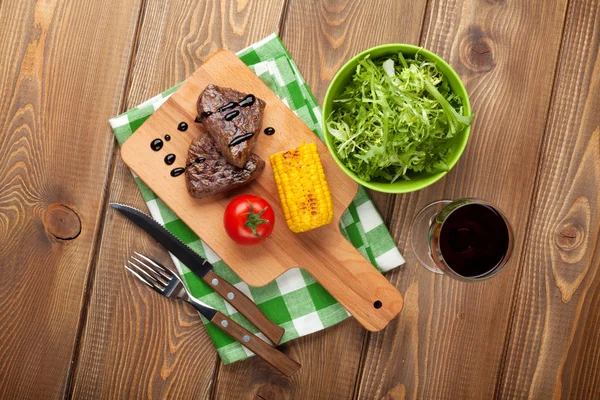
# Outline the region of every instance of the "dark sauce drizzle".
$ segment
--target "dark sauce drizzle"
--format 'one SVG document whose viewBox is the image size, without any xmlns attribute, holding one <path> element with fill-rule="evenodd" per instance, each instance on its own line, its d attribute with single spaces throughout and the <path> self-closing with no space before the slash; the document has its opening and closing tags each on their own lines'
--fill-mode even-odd
<svg viewBox="0 0 600 400">
<path fill-rule="evenodd" d="M 172 165 L 175 161 L 176 157 L 175 154 L 169 154 L 165 156 L 164 161 L 167 165 Z"/>
<path fill-rule="evenodd" d="M 184 168 L 178 167 L 180 168 L 176 168 L 171 171 L 170 174 L 172 177 L 176 177 L 184 173 L 185 169 L 186 168 Z"/>
<path fill-rule="evenodd" d="M 275 133 L 275 129 L 272 127 L 267 127 L 264 131 L 265 134 L 271 136 L 269 135 L 273 135 Z"/>
<path fill-rule="evenodd" d="M 237 106 L 240 105 L 236 102 L 232 101 L 224 105 L 217 109 L 218 112 L 223 112 L 228 111 L 233 109 Z"/>
<path fill-rule="evenodd" d="M 168 135 L 165 135 L 164 139 L 166 140 L 164 141 L 170 141 L 171 139 L 170 135 L 166 134 Z"/>
<path fill-rule="evenodd" d="M 235 146 L 248 140 L 255 135 L 253 132 L 250 132 L 245 134 L 234 137 L 229 143 L 228 146 L 231 147 Z"/>
<path fill-rule="evenodd" d="M 151 149 L 155 151 L 159 151 L 163 146 L 163 142 L 161 139 L 157 138 L 152 141 L 150 145 Z"/>
<path fill-rule="evenodd" d="M 249 94 L 242 99 L 239 103 L 232 101 L 218 108 L 216 112 L 224 112 L 232 110 L 236 107 L 247 107 L 251 106 L 256 102 L 256 98 L 253 94 Z M 196 118 L 195 122 L 201 122 L 201 120 L 212 115 L 214 113 L 210 111 L 204 111 Z M 232 113 L 228 113 L 225 117 L 226 121 L 230 121 L 239 115 L 239 111 L 234 115 Z M 227 116 L 230 116 L 229 119 L 227 119 Z M 187 124 L 186 127 L 187 130 Z"/>
<path fill-rule="evenodd" d="M 246 96 L 239 102 L 239 106 L 242 107 L 247 107 L 253 105 L 256 99 L 254 95 L 250 94 Z"/>
<path fill-rule="evenodd" d="M 180 122 L 178 125 L 177 129 L 182 132 L 187 130 L 188 128 L 188 124 L 185 122 Z"/>
<path fill-rule="evenodd" d="M 226 121 L 230 121 L 237 117 L 240 113 L 238 110 L 233 110 L 225 115 L 224 118 Z"/>
</svg>

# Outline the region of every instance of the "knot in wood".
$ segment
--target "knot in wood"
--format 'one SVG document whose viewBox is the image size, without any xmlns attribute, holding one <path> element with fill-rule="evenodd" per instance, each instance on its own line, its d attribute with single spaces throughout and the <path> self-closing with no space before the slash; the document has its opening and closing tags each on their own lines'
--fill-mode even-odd
<svg viewBox="0 0 600 400">
<path fill-rule="evenodd" d="M 575 249 L 581 245 L 585 234 L 583 230 L 583 227 L 571 221 L 559 228 L 556 234 L 556 244 L 559 249 L 566 251 L 570 251 Z"/>
<path fill-rule="evenodd" d="M 555 248 L 562 260 L 570 264 L 578 263 L 583 258 L 587 251 L 589 235 L 591 228 L 591 209 L 590 204 L 586 197 L 579 197 L 573 203 L 566 213 L 564 217 L 559 221 L 554 230 L 554 244 Z"/>
<path fill-rule="evenodd" d="M 78 237 L 81 232 L 81 219 L 75 211 L 62 204 L 54 203 L 49 205 L 44 215 L 43 221 L 46 231 L 55 238 L 61 240 L 72 240 Z"/>
<path fill-rule="evenodd" d="M 463 37 L 460 42 L 460 60 L 463 65 L 472 71 L 477 72 L 487 72 L 492 70 L 496 64 L 494 59 L 493 42 L 484 32 L 480 26 L 471 26 Z"/>
<path fill-rule="evenodd" d="M 264 384 L 259 386 L 257 391 L 255 395 L 255 400 L 276 400 L 281 399 L 286 397 L 284 392 L 282 388 L 278 386 L 271 384 Z"/>
<path fill-rule="evenodd" d="M 591 232 L 595 231 L 595 225 L 592 227 L 592 206 L 587 197 L 581 196 L 573 201 L 568 199 L 561 212 L 563 216 L 555 226 L 550 239 L 550 244 L 552 273 L 556 284 L 560 291 L 562 302 L 568 303 L 589 271 L 592 265 L 593 251 L 589 251 L 589 241 L 592 236 Z M 574 188 L 580 189 L 583 185 L 578 186 Z"/>
</svg>

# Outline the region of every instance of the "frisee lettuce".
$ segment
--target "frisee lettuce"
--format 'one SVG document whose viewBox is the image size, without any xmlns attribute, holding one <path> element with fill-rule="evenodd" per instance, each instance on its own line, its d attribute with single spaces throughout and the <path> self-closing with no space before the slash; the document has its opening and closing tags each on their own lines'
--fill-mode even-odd
<svg viewBox="0 0 600 400">
<path fill-rule="evenodd" d="M 338 99 L 334 100 L 334 109 L 327 122 L 328 130 L 334 138 L 333 142 L 339 157 L 360 179 L 394 182 L 400 179 L 410 179 L 410 172 L 440 172 L 448 169 L 447 161 L 453 145 L 453 138 L 472 122 L 473 115 L 464 116 L 461 99 L 452 92 L 447 80 L 433 63 L 418 54 L 413 58 L 408 59 L 399 54 L 395 56 L 372 60 L 368 56 L 360 60 L 351 82 Z"/>
</svg>

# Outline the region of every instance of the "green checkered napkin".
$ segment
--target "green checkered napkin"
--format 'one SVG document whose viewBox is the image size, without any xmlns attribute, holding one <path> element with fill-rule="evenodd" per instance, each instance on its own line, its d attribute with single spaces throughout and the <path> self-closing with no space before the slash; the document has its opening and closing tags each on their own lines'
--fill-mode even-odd
<svg viewBox="0 0 600 400">
<path fill-rule="evenodd" d="M 350 315 L 308 272 L 297 268 L 288 271 L 266 286 L 262 287 L 249 287 L 209 248 L 134 174 L 134 178 L 153 217 L 184 242 L 213 264 L 216 273 L 230 282 L 253 300 L 270 319 L 285 329 L 284 342 L 318 331 L 338 323 Z M 275 33 L 236 54 L 244 63 L 317 135 L 322 138 L 320 108 L 286 49 Z M 380 216 L 364 189 L 360 187 L 356 198 L 343 215 L 340 225 L 343 234 L 375 267 L 384 272 L 401 265 L 404 261 Z M 109 121 L 118 141 L 121 146 L 143 122 L 178 88 L 180 84 Z M 176 259 L 172 257 L 185 282 L 195 297 L 226 314 L 252 332 L 257 333 L 256 328 L 251 324 L 207 285 Z M 247 358 L 254 354 L 204 319 L 204 324 L 224 363 L 230 363 Z M 258 336 L 266 340 L 260 332 Z"/>
</svg>

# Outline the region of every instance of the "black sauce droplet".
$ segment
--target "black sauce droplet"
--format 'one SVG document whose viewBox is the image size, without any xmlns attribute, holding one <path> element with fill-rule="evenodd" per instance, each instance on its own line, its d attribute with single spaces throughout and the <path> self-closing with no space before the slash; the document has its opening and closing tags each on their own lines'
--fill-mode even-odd
<svg viewBox="0 0 600 400">
<path fill-rule="evenodd" d="M 161 139 L 157 138 L 152 141 L 150 147 L 155 151 L 159 151 L 163 146 L 163 142 Z"/>
<path fill-rule="evenodd" d="M 208 117 L 212 115 L 212 112 L 208 111 L 203 111 L 200 115 L 200 116 L 195 119 L 199 120 L 196 122 L 200 122 L 203 119 Z"/>
<path fill-rule="evenodd" d="M 203 157 L 198 157 L 193 161 L 187 164 L 186 167 L 189 167 L 195 164 L 199 163 L 203 163 L 205 160 L 205 158 Z"/>
<path fill-rule="evenodd" d="M 170 174 L 172 177 L 176 177 L 182 174 L 185 170 L 185 168 L 174 168 L 170 173 Z"/>
<path fill-rule="evenodd" d="M 268 135 L 273 135 L 275 133 L 275 129 L 271 127 L 267 127 L 264 131 L 265 134 Z"/>
<path fill-rule="evenodd" d="M 253 131 L 245 134 L 234 137 L 229 143 L 228 146 L 231 147 L 235 146 L 248 140 L 254 135 Z"/>
<path fill-rule="evenodd" d="M 240 107 L 248 107 L 254 104 L 255 100 L 256 99 L 254 95 L 250 94 L 249 94 L 240 101 L 239 104 Z"/>
<path fill-rule="evenodd" d="M 165 156 L 164 161 L 167 165 L 172 165 L 175 161 L 176 157 L 175 154 L 169 154 Z"/>
<path fill-rule="evenodd" d="M 197 116 L 194 121 L 196 123 L 197 123 L 201 122 L 200 118 L 201 117 Z"/>
<path fill-rule="evenodd" d="M 188 124 L 185 122 L 180 122 L 177 128 L 179 131 L 183 131 L 182 132 L 187 130 L 188 128 Z"/>
<path fill-rule="evenodd" d="M 226 121 L 230 121 L 237 117 L 240 113 L 238 110 L 233 110 L 225 115 L 224 118 Z"/>
<path fill-rule="evenodd" d="M 170 141 L 171 139 L 170 135 L 166 134 L 168 135 L 165 135 L 164 139 L 166 140 L 164 141 Z"/>
</svg>

